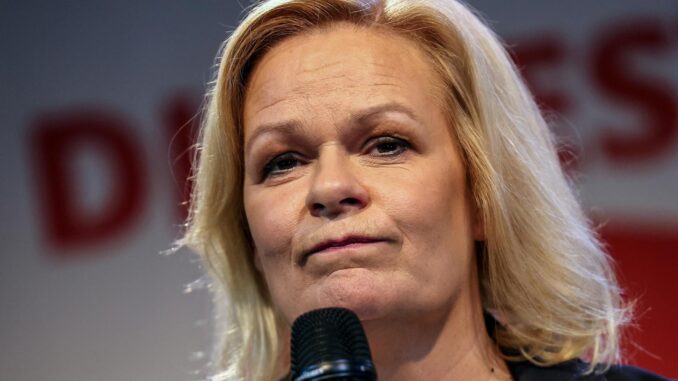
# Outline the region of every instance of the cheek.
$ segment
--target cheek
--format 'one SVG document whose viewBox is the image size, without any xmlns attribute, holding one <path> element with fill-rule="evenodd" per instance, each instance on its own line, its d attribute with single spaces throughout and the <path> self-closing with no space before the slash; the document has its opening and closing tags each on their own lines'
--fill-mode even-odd
<svg viewBox="0 0 678 381">
<path fill-rule="evenodd" d="M 445 233 L 445 235 L 462 233 L 457 231 L 465 225 L 468 214 L 463 175 L 459 174 L 454 176 L 452 171 L 441 170 L 437 171 L 429 171 L 423 170 L 410 172 L 407 176 L 399 176 L 392 180 L 393 184 L 383 194 L 382 198 L 384 207 L 389 215 L 396 219 L 400 226 L 409 231 L 418 231 L 417 235 L 436 236 Z"/>
<path fill-rule="evenodd" d="M 245 212 L 256 251 L 257 260 L 264 275 L 269 281 L 287 267 L 292 262 L 296 239 L 299 234 L 300 224 L 300 217 L 305 207 L 305 193 L 302 188 L 304 185 L 297 181 L 272 187 L 244 187 L 245 196 L 244 200 Z"/>
<path fill-rule="evenodd" d="M 248 223 L 260 262 L 280 260 L 289 257 L 292 247 L 292 242 L 297 225 L 298 203 L 286 192 L 285 198 L 270 189 L 246 191 L 247 195 L 245 199 L 245 209 Z"/>
<path fill-rule="evenodd" d="M 393 186 L 389 192 L 384 192 L 383 203 L 387 213 L 399 227 L 403 235 L 403 249 L 410 254 L 407 258 L 409 264 L 421 272 L 431 276 L 435 269 L 448 269 L 452 266 L 462 266 L 471 258 L 473 240 L 470 223 L 464 173 L 461 168 L 453 165 L 440 166 L 430 162 L 431 165 L 423 165 L 421 171 L 413 171 L 406 176 L 401 176 L 393 180 L 399 186 Z"/>
<path fill-rule="evenodd" d="M 297 225 L 298 203 L 293 201 L 294 197 L 287 195 L 283 197 L 269 189 L 262 191 L 246 190 L 245 209 L 248 223 L 255 247 L 255 261 L 258 269 L 263 276 L 276 306 L 289 305 L 290 294 L 296 294 L 294 285 L 289 282 L 294 276 L 291 265 L 294 238 Z"/>
</svg>

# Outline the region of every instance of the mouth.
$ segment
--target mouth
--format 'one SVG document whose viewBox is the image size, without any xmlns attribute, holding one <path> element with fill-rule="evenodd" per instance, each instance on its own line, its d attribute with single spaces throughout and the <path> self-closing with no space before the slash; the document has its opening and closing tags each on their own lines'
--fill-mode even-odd
<svg viewBox="0 0 678 381">
<path fill-rule="evenodd" d="M 301 259 L 301 263 L 303 266 L 309 257 L 315 254 L 319 254 L 325 252 L 329 252 L 337 249 L 366 244 L 382 242 L 386 241 L 385 239 L 363 236 L 352 235 L 340 238 L 341 239 L 332 239 L 324 241 L 314 246 L 303 255 Z"/>
</svg>

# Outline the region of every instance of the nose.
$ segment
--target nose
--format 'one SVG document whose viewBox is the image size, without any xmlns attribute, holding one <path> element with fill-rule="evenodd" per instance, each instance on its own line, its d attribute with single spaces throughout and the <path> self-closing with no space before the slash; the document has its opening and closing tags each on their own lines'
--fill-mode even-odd
<svg viewBox="0 0 678 381">
<path fill-rule="evenodd" d="M 335 146 L 322 148 L 314 171 L 306 201 L 307 208 L 313 216 L 333 219 L 352 214 L 366 207 L 370 203 L 369 194 L 355 170 L 348 154 L 340 148 Z"/>
</svg>

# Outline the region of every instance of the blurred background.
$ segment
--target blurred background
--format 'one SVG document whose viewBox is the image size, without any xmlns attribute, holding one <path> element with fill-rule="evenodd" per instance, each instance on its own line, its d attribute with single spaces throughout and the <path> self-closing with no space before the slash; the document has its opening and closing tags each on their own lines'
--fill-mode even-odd
<svg viewBox="0 0 678 381">
<path fill-rule="evenodd" d="M 186 251 L 162 255 L 179 235 L 187 192 L 185 181 L 202 93 L 212 76 L 215 54 L 250 2 L 226 0 L 70 1 L 0 0 L 0 200 L 2 219 L 0 223 L 0 379 L 10 381 L 204 380 L 209 359 L 211 328 L 209 294 L 195 257 Z M 575 179 L 582 200 L 616 260 L 619 275 L 629 297 L 637 300 L 637 325 L 627 333 L 627 362 L 647 367 L 671 377 L 678 377 L 678 333 L 672 320 L 677 314 L 678 222 L 678 0 L 528 1 L 470 0 L 508 44 L 530 86 L 563 142 L 563 162 Z"/>
</svg>

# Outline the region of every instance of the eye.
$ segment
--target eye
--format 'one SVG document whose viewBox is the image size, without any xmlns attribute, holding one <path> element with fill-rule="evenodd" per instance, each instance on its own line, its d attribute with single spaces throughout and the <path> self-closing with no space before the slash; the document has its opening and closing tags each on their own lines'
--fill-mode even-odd
<svg viewBox="0 0 678 381">
<path fill-rule="evenodd" d="M 285 173 L 290 171 L 301 164 L 295 153 L 291 152 L 287 152 L 274 157 L 263 168 L 262 174 L 264 179 L 272 176 L 281 175 Z"/>
<path fill-rule="evenodd" d="M 396 156 L 401 154 L 411 148 L 410 144 L 406 141 L 402 139 L 389 136 L 381 136 L 383 137 L 378 137 L 372 140 L 370 144 L 370 153 L 374 154 L 377 156 Z"/>
</svg>

